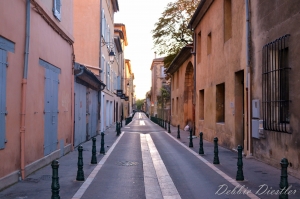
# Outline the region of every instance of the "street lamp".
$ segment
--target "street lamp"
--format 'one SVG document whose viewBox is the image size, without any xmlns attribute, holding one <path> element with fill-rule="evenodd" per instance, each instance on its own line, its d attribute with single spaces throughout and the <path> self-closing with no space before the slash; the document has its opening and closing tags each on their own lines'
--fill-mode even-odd
<svg viewBox="0 0 300 199">
<path fill-rule="evenodd" d="M 115 55 L 115 53 L 111 48 L 109 55 L 109 59 L 111 64 L 113 64 Z"/>
<path fill-rule="evenodd" d="M 116 56 L 114 50 L 113 52 L 113 47 L 110 48 L 109 57 L 110 63 L 113 64 L 115 56 Z M 102 40 L 101 42 L 101 46 L 102 48 L 105 44 L 108 48 L 110 46 L 114 46 L 114 43 L 112 42 L 106 42 Z"/>
</svg>

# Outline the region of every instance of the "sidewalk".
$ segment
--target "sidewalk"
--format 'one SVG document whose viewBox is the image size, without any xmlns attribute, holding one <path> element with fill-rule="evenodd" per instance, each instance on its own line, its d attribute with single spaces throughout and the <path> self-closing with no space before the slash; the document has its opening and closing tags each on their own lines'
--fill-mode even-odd
<svg viewBox="0 0 300 199">
<path fill-rule="evenodd" d="M 52 169 L 51 164 L 42 168 L 34 173 L 30 175 L 25 179 L 5 189 L 0 192 L 0 199 L 32 199 L 51 198 Z M 58 159 L 60 165 L 58 170 L 60 189 L 60 198 L 64 199 L 68 198 L 72 198 L 73 196 L 83 183 L 85 181 L 76 181 L 77 170 L 78 152 L 77 147 L 73 151 Z M 97 164 L 94 165 L 90 164 L 92 155 L 92 139 L 82 144 L 83 148 L 83 165 L 84 176 L 86 179 L 96 166 Z M 114 123 L 109 129 L 105 130 L 105 138 L 104 136 L 105 144 L 105 151 L 107 152 L 118 137 L 116 135 L 116 127 Z M 97 154 L 96 154 L 98 163 L 102 159 L 104 155 L 100 154 L 101 135 L 96 135 L 96 148 Z M 124 120 L 123 122 L 123 128 L 125 125 Z"/>
<path fill-rule="evenodd" d="M 281 170 L 260 161 L 254 158 L 246 158 L 243 155 L 243 167 L 244 181 L 238 181 L 241 185 L 245 185 L 245 187 L 253 193 L 258 192 L 257 196 L 261 198 L 278 198 L 278 195 L 267 195 L 267 192 L 273 190 L 278 190 L 280 189 L 279 185 L 280 181 Z M 218 152 L 220 164 L 215 166 L 229 176 L 234 179 L 236 178 L 237 168 L 237 159 L 238 153 L 234 151 L 218 146 L 219 154 Z M 200 155 L 209 162 L 213 164 L 214 154 L 214 143 L 203 140 L 204 155 Z M 296 194 L 290 195 L 289 194 L 289 198 L 300 198 L 300 179 L 294 177 L 288 174 L 288 183 L 292 186 L 290 190 L 296 190 Z M 189 147 L 189 140 L 188 138 L 190 133 L 186 131 L 180 129 L 180 142 Z M 193 138 L 193 148 L 190 148 L 197 153 L 199 152 L 199 144 L 200 140 L 199 137 Z M 177 139 L 177 127 L 171 126 L 171 135 Z M 261 185 L 261 189 L 259 189 Z"/>
</svg>

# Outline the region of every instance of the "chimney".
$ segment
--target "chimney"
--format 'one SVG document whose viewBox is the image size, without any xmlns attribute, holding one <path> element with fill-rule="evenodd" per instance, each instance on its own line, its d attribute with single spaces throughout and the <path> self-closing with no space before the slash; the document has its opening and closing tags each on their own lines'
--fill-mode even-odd
<svg viewBox="0 0 300 199">
<path fill-rule="evenodd" d="M 154 59 L 156 59 L 156 51 L 154 52 L 155 56 L 154 54 Z"/>
</svg>

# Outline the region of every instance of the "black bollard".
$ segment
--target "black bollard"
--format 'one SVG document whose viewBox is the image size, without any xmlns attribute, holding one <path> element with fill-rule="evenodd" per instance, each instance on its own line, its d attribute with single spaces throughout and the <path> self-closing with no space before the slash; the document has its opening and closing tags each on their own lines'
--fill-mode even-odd
<svg viewBox="0 0 300 199">
<path fill-rule="evenodd" d="M 214 139 L 214 157 L 213 164 L 219 164 L 220 162 L 219 163 L 218 150 L 218 139 L 216 136 Z"/>
<path fill-rule="evenodd" d="M 193 147 L 193 139 L 192 134 L 193 130 L 191 127 L 190 132 L 190 136 L 189 141 L 190 139 L 189 143 L 189 147 Z"/>
<path fill-rule="evenodd" d="M 52 179 L 51 190 L 52 192 L 51 199 L 60 199 L 59 193 L 60 189 L 58 173 L 59 163 L 57 160 L 53 160 L 51 164 L 52 170 Z"/>
<path fill-rule="evenodd" d="M 168 123 L 168 133 L 171 133 L 170 126 L 170 120 Z"/>
<path fill-rule="evenodd" d="M 164 119 L 165 129 L 167 129 L 167 121 L 165 120 Z"/>
<path fill-rule="evenodd" d="M 203 134 L 204 133 L 200 132 L 200 141 L 199 145 L 200 143 L 199 154 L 204 154 L 203 145 Z"/>
<path fill-rule="evenodd" d="M 237 149 L 238 151 L 238 159 L 237 166 L 238 168 L 236 178 L 237 181 L 242 181 L 244 180 L 243 169 L 242 153 L 242 146 L 238 145 Z"/>
<path fill-rule="evenodd" d="M 120 126 L 118 127 L 122 128 L 122 119 L 120 122 Z"/>
<path fill-rule="evenodd" d="M 288 164 L 289 164 L 287 159 L 285 158 L 283 158 L 280 163 L 281 165 L 281 176 L 280 183 L 279 185 L 281 190 L 283 190 L 280 194 L 279 199 L 288 199 L 288 194 L 286 190 L 287 190 L 289 186 L 288 181 L 288 177 L 287 170 Z"/>
<path fill-rule="evenodd" d="M 92 147 L 92 153 L 91 164 L 97 164 L 96 149 L 96 139 L 94 136 L 92 139 L 93 144 Z"/>
<path fill-rule="evenodd" d="M 177 138 L 180 139 L 180 125 L 178 125 Z"/>
<path fill-rule="evenodd" d="M 101 141 L 100 154 L 105 154 L 104 141 L 104 135 L 105 135 L 102 131 L 101 136 Z"/>
<path fill-rule="evenodd" d="M 120 125 L 118 121 L 116 124 L 117 128 L 116 132 L 118 133 L 115 135 L 119 136 L 119 131 Z"/>
<path fill-rule="evenodd" d="M 83 181 L 85 180 L 84 176 L 83 165 L 83 159 L 82 155 L 83 147 L 80 145 L 78 148 L 78 164 L 77 162 L 78 168 L 76 180 L 79 181 Z"/>
<path fill-rule="evenodd" d="M 118 137 L 121 133 L 121 123 L 119 123 L 118 133 Z"/>
</svg>

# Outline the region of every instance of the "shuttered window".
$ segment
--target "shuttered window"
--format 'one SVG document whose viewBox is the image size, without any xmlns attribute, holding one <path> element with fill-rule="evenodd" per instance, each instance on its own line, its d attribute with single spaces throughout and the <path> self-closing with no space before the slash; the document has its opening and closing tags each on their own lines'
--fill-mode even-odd
<svg viewBox="0 0 300 199">
<path fill-rule="evenodd" d="M 61 21 L 61 0 L 53 0 L 53 13 L 56 18 L 60 21 Z"/>
<path fill-rule="evenodd" d="M 102 36 L 105 40 L 106 23 L 105 14 L 104 12 L 104 9 L 102 9 Z"/>
<path fill-rule="evenodd" d="M 105 72 L 105 59 L 103 55 L 101 58 L 101 81 L 104 82 L 104 80 L 105 74 L 104 76 Z"/>
<path fill-rule="evenodd" d="M 121 76 L 117 76 L 117 90 L 121 90 Z"/>
<path fill-rule="evenodd" d="M 107 73 L 106 80 L 106 86 L 107 90 L 110 90 L 110 66 L 108 62 L 107 63 L 107 68 L 106 75 Z"/>
<path fill-rule="evenodd" d="M 0 49 L 0 149 L 3 149 L 5 146 L 5 142 L 6 124 L 5 120 L 6 112 L 6 70 L 7 65 L 6 61 L 7 57 L 7 52 L 4 50 Z"/>
</svg>

